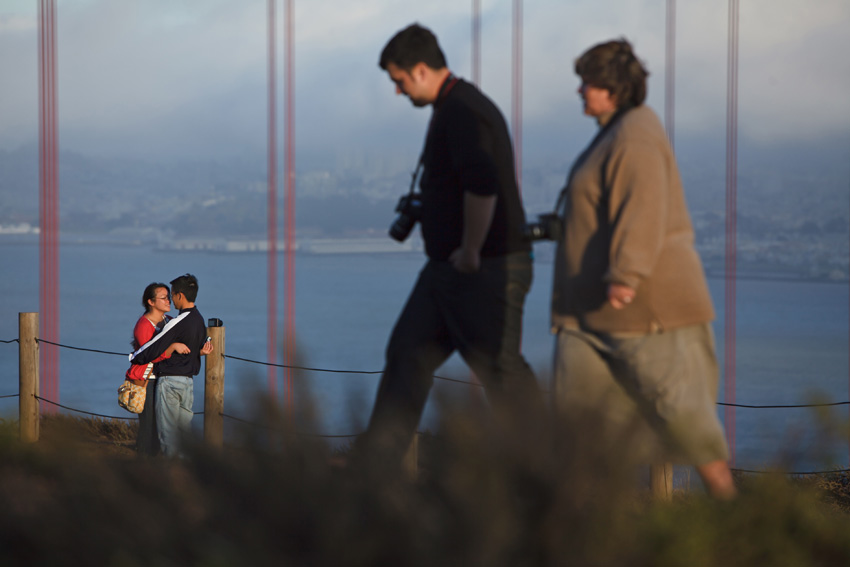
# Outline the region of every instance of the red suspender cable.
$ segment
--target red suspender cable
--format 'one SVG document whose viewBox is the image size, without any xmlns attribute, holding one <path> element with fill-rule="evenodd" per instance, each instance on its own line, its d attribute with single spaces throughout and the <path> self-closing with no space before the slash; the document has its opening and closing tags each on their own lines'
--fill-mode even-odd
<svg viewBox="0 0 850 567">
<path fill-rule="evenodd" d="M 56 42 L 56 9 L 54 0 L 39 0 L 39 190 L 40 202 L 40 338 L 54 342 L 59 342 L 59 279 L 58 232 L 59 228 L 58 207 L 58 156 Z M 53 401 L 59 403 L 58 371 L 59 367 L 59 354 L 57 349 L 41 347 L 40 351 L 41 379 L 41 394 Z M 56 412 L 56 406 L 44 407 L 46 412 Z"/>
<path fill-rule="evenodd" d="M 50 285 L 50 323 L 51 333 L 54 342 L 59 342 L 60 337 L 59 330 L 59 241 L 58 237 L 59 227 L 59 203 L 58 196 L 59 174 L 57 107 L 58 107 L 56 24 L 56 0 L 50 0 L 50 31 L 49 38 L 50 70 L 49 74 L 50 80 L 50 157 L 51 168 L 50 199 L 50 259 L 49 263 L 51 270 Z M 52 351 L 50 372 L 52 380 L 52 398 L 59 403 L 59 350 L 55 347 Z"/>
<path fill-rule="evenodd" d="M 471 41 L 472 45 L 471 54 L 471 71 L 473 84 L 480 88 L 481 84 L 481 21 L 480 6 L 481 0 L 472 0 L 472 15 L 471 30 L 472 34 Z M 470 375 L 469 398 L 471 403 L 478 404 L 482 399 L 478 386 L 480 382 L 477 378 L 474 372 L 470 371 Z"/>
<path fill-rule="evenodd" d="M 268 361 L 272 364 L 276 364 L 278 311 L 277 306 L 277 127 L 276 104 L 276 14 L 275 5 L 277 0 L 267 0 L 268 8 L 268 131 L 268 167 L 267 235 L 268 241 L 267 266 L 267 353 Z M 267 366 L 268 391 L 271 397 L 276 399 L 278 369 L 274 366 Z"/>
<path fill-rule="evenodd" d="M 666 57 L 665 66 L 665 127 L 671 147 L 675 147 L 675 49 L 676 27 L 676 0 L 667 0 L 666 11 L 666 40 L 665 53 Z"/>
<path fill-rule="evenodd" d="M 39 309 L 40 313 L 39 324 L 39 337 L 47 336 L 47 319 L 45 315 L 47 300 L 47 249 L 47 199 L 49 182 L 47 176 L 48 167 L 47 144 L 47 84 L 46 77 L 47 71 L 45 41 L 47 35 L 45 17 L 45 0 L 39 0 L 39 25 L 38 30 L 39 52 L 39 214 Z M 46 351 L 43 347 L 39 349 L 41 381 L 39 393 L 45 395 L 47 375 Z"/>
<path fill-rule="evenodd" d="M 472 0 L 472 63 L 471 67 L 472 81 L 476 86 L 480 87 L 481 79 L 481 23 L 480 4 L 481 0 Z"/>
<path fill-rule="evenodd" d="M 727 99 L 726 216 L 725 312 L 724 392 L 726 404 L 734 404 L 736 395 L 736 269 L 737 247 L 736 243 L 737 231 L 737 167 L 738 57 L 739 17 L 738 0 L 729 0 L 728 58 L 727 66 L 728 88 Z M 735 465 L 735 408 L 727 405 L 725 409 L 725 427 L 731 455 L 731 464 Z"/>
<path fill-rule="evenodd" d="M 521 194 L 522 182 L 522 77 L 522 17 L 523 13 L 522 6 L 522 0 L 513 0 L 513 43 L 512 47 L 513 61 L 512 124 L 513 128 L 516 174 Z"/>
<path fill-rule="evenodd" d="M 286 33 L 285 78 L 285 264 L 284 268 L 285 278 L 285 343 L 284 350 L 285 364 L 291 367 L 284 368 L 284 378 L 285 398 L 290 417 L 292 416 L 293 402 L 293 390 L 292 386 L 293 372 L 291 366 L 295 364 L 295 326 L 294 322 L 295 274 L 294 254 L 295 250 L 295 197 L 294 144 L 294 19 L 293 9 L 294 0 L 285 0 L 286 11 L 285 15 L 286 19 L 285 28 Z"/>
</svg>

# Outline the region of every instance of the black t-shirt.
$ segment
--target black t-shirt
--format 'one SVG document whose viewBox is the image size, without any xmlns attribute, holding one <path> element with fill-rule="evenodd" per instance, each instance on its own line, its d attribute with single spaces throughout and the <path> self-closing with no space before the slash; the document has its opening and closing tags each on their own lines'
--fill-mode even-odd
<svg viewBox="0 0 850 567">
<path fill-rule="evenodd" d="M 513 151 L 507 125 L 499 109 L 473 85 L 462 80 L 456 80 L 455 84 L 447 83 L 443 88 L 450 87 L 435 105 L 423 156 L 423 174 L 420 183 L 423 201 L 421 227 L 427 255 L 433 260 L 445 260 L 461 244 L 463 229 L 463 211 L 464 191 L 483 196 L 495 195 L 497 198 L 493 221 L 481 251 L 483 257 L 501 256 L 513 252 L 530 250 L 530 243 L 521 236 L 525 218 L 516 179 Z"/>
</svg>

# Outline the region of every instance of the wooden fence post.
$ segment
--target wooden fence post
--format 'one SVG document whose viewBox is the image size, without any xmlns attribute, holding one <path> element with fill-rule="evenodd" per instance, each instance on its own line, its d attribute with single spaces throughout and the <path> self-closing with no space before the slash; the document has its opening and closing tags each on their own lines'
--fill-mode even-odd
<svg viewBox="0 0 850 567">
<path fill-rule="evenodd" d="M 666 463 L 651 465 L 650 470 L 650 482 L 652 495 L 655 499 L 668 502 L 672 500 L 673 486 L 673 464 L 668 462 Z"/>
<path fill-rule="evenodd" d="M 24 442 L 37 442 L 39 438 L 39 370 L 39 347 L 37 339 L 39 327 L 39 313 L 19 313 L 19 405 L 20 439 Z"/>
<path fill-rule="evenodd" d="M 212 338 L 213 352 L 206 357 L 205 372 L 204 417 L 204 439 L 207 444 L 214 447 L 221 447 L 223 443 L 224 380 L 225 376 L 225 326 L 207 327 L 208 336 Z"/>
</svg>

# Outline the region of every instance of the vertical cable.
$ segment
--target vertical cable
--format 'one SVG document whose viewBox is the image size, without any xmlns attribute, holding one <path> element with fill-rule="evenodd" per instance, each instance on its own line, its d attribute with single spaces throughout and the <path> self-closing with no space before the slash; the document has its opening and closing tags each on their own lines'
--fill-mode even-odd
<svg viewBox="0 0 850 567">
<path fill-rule="evenodd" d="M 472 0 L 472 64 L 471 69 L 472 77 L 472 81 L 476 86 L 480 87 L 481 83 L 481 23 L 480 0 Z"/>
<path fill-rule="evenodd" d="M 671 147 L 675 147 L 675 51 L 676 29 L 676 0 L 667 0 L 666 9 L 665 83 L 665 127 Z"/>
<path fill-rule="evenodd" d="M 278 320 L 277 297 L 277 133 L 276 94 L 276 0 L 267 0 L 268 17 L 268 67 L 267 71 L 268 93 L 268 143 L 267 148 L 268 169 L 267 234 L 268 243 L 267 262 L 267 356 L 270 363 L 275 365 L 277 358 L 277 324 Z M 278 369 L 274 366 L 267 366 L 268 392 L 275 399 Z"/>
<path fill-rule="evenodd" d="M 481 0 L 472 0 L 471 36 L 472 50 L 471 65 L 472 81 L 479 89 L 481 85 L 481 14 L 480 10 L 481 4 Z M 479 382 L 474 372 L 470 370 L 470 375 L 469 398 L 474 403 L 479 402 L 481 398 L 478 386 Z"/>
<path fill-rule="evenodd" d="M 285 190 L 285 340 L 284 356 L 287 367 L 284 370 L 284 382 L 286 403 L 289 415 L 293 416 L 293 372 L 291 366 L 295 365 L 295 326 L 294 322 L 295 274 L 294 254 L 295 250 L 295 216 L 294 107 L 294 0 L 286 0 L 286 22 L 285 93 L 285 169 L 286 173 Z"/>
<path fill-rule="evenodd" d="M 38 9 L 39 23 L 38 37 L 39 41 L 39 197 L 40 211 L 39 264 L 40 268 L 39 291 L 41 318 L 40 337 L 52 342 L 59 342 L 59 277 L 58 232 L 59 228 L 58 205 L 58 148 L 56 63 L 57 55 L 55 22 L 56 18 L 56 8 L 54 0 L 40 0 Z M 41 392 L 52 401 L 59 402 L 59 353 L 57 348 L 40 348 Z M 55 405 L 44 408 L 46 412 L 57 412 Z"/>
<path fill-rule="evenodd" d="M 512 47 L 513 63 L 512 67 L 513 73 L 512 122 L 514 138 L 515 164 L 517 179 L 521 193 L 522 183 L 522 82 L 522 30 L 523 24 L 522 19 L 523 11 L 522 0 L 513 0 L 513 43 Z"/>
<path fill-rule="evenodd" d="M 47 71 L 45 42 L 47 38 L 45 0 L 40 0 L 38 11 L 39 25 L 38 29 L 39 85 L 39 290 L 40 322 L 39 337 L 45 337 L 48 326 L 45 310 L 47 302 L 47 231 L 47 189 L 48 185 L 47 174 L 48 165 L 47 154 L 47 117 L 46 76 Z M 47 368 L 45 348 L 39 348 L 41 383 L 39 392 L 46 395 Z"/>
<path fill-rule="evenodd" d="M 726 210 L 725 308 L 725 332 L 724 377 L 725 400 L 727 404 L 734 404 L 736 395 L 736 292 L 737 228 L 737 164 L 738 56 L 739 18 L 738 0 L 729 0 L 727 80 L 728 84 L 727 101 Z M 736 416 L 734 407 L 727 405 L 725 409 L 725 427 L 731 454 L 731 463 L 735 464 L 735 425 Z"/>
<path fill-rule="evenodd" d="M 56 0 L 50 0 L 50 7 L 50 106 L 51 186 L 51 244 L 50 248 L 51 254 L 50 262 L 51 266 L 51 332 L 54 342 L 60 342 L 59 325 L 60 316 L 59 309 L 59 281 L 60 277 L 59 266 L 59 194 L 58 115 L 57 60 L 56 29 Z M 60 353 L 58 348 L 52 349 L 51 370 L 53 390 L 52 395 L 56 403 L 60 403 L 59 384 L 59 361 Z"/>
</svg>

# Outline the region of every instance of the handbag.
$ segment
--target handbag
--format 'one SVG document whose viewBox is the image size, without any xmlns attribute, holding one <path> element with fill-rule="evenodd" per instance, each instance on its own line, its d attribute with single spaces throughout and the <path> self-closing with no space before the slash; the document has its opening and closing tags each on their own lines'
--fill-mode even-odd
<svg viewBox="0 0 850 567">
<path fill-rule="evenodd" d="M 153 368 L 153 363 L 149 363 L 146 368 L 143 376 L 144 384 L 140 386 L 134 382 L 126 379 L 118 389 L 118 404 L 123 408 L 133 413 L 139 414 L 143 411 L 146 398 L 146 382 Z"/>
</svg>

